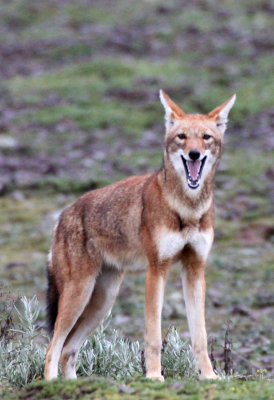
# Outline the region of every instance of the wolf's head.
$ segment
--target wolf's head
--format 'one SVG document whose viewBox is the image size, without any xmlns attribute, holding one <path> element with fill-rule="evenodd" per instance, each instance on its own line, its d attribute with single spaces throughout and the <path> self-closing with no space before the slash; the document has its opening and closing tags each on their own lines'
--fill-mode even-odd
<svg viewBox="0 0 274 400">
<path fill-rule="evenodd" d="M 160 98 L 165 110 L 165 123 L 166 127 L 165 146 L 165 163 L 170 163 L 180 178 L 184 188 L 192 193 L 199 192 L 206 179 L 213 179 L 217 163 L 222 153 L 223 138 L 226 127 L 229 112 L 234 104 L 236 98 L 235 94 L 222 104 L 206 115 L 194 114 L 187 114 L 177 105 L 171 100 L 167 94 L 160 90 Z"/>
</svg>

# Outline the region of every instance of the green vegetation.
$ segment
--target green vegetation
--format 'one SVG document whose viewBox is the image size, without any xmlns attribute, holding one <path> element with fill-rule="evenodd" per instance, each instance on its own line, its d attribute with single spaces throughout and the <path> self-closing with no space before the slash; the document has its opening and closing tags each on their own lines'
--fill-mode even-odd
<svg viewBox="0 0 274 400">
<path fill-rule="evenodd" d="M 159 398 L 176 399 L 183 395 L 187 398 L 192 399 L 206 398 L 211 399 L 270 399 L 274 388 L 274 383 L 264 379 L 265 370 L 258 370 L 256 375 L 245 377 L 226 378 L 219 372 L 223 380 L 211 382 L 198 383 L 195 365 L 190 347 L 187 343 L 183 342 L 176 330 L 172 329 L 167 334 L 163 348 L 163 373 L 166 379 L 166 383 L 152 382 L 143 378 L 143 371 L 142 350 L 138 341 L 132 341 L 122 338 L 118 332 L 109 330 L 110 319 L 106 320 L 84 344 L 79 357 L 77 372 L 79 376 L 88 376 L 89 378 L 72 381 L 55 380 L 51 382 L 42 382 L 44 361 L 46 349 L 45 343 L 41 343 L 41 333 L 37 325 L 37 320 L 40 310 L 36 296 L 29 300 L 23 296 L 16 307 L 10 303 L 7 309 L 9 316 L 6 324 L 2 326 L 0 345 L 0 380 L 2 387 L 0 392 L 3 399 L 60 399 L 69 397 L 70 399 L 87 398 L 92 394 L 92 398 L 115 398 L 119 396 L 134 398 Z M 10 385 L 17 387 L 23 387 L 31 381 L 37 381 L 29 385 L 19 392 L 11 390 Z M 184 380 L 177 381 L 180 378 Z"/>
<path fill-rule="evenodd" d="M 203 399 L 214 400 L 268 400 L 273 399 L 274 384 L 264 380 L 248 381 L 240 381 L 236 379 L 220 382 L 194 382 L 189 380 L 181 381 L 168 381 L 164 383 L 151 382 L 143 378 L 137 381 L 128 380 L 123 383 L 119 383 L 100 377 L 94 377 L 87 379 L 82 378 L 76 381 L 67 381 L 57 380 L 50 383 L 42 382 L 33 383 L 19 393 L 3 392 L 3 400 L 31 399 L 36 400 L 41 399 L 53 399 L 60 400 L 66 398 L 73 400 L 80 398 L 84 400 L 93 399 L 145 399 L 163 399 L 174 400 L 178 399 L 195 400 Z"/>
<path fill-rule="evenodd" d="M 0 351 L 0 383 L 5 386 L 10 385 L 20 387 L 34 380 L 40 380 L 43 376 L 44 362 L 46 351 L 46 343 L 38 341 L 44 336 L 48 345 L 48 337 L 42 334 L 37 325 L 40 308 L 36 296 L 29 301 L 26 297 L 22 297 L 13 311 L 9 303 L 8 317 L 5 324 L 1 328 Z M 131 341 L 123 338 L 118 331 L 107 329 L 112 319 L 108 318 L 83 345 L 78 359 L 77 373 L 81 376 L 99 375 L 113 378 L 119 381 L 131 378 L 139 379 L 143 374 L 143 351 L 138 341 Z M 163 373 L 165 377 L 180 378 L 197 378 L 193 356 L 189 344 L 183 341 L 175 329 L 171 329 L 166 336 L 163 348 Z"/>
</svg>

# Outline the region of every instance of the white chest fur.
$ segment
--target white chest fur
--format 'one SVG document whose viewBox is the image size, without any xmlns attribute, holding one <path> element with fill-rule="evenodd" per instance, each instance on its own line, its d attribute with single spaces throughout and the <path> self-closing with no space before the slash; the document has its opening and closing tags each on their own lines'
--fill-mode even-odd
<svg viewBox="0 0 274 400">
<path fill-rule="evenodd" d="M 156 242 L 159 256 L 160 260 L 164 260 L 171 259 L 175 256 L 181 251 L 182 251 L 186 244 L 190 244 L 200 257 L 205 261 L 210 251 L 213 239 L 213 231 L 212 229 L 201 231 L 197 228 L 193 227 L 194 228 L 185 229 L 181 232 L 176 231 L 172 231 L 165 228 L 162 228 L 156 237 Z"/>
</svg>

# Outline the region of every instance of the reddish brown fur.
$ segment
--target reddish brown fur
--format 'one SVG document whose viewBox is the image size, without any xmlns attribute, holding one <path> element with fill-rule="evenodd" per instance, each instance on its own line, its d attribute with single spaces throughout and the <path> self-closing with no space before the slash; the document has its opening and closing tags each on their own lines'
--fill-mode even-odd
<svg viewBox="0 0 274 400">
<path fill-rule="evenodd" d="M 162 169 L 152 174 L 132 177 L 86 194 L 63 212 L 55 230 L 50 263 L 50 273 L 56 284 L 59 300 L 53 339 L 48 349 L 45 372 L 46 379 L 51 379 L 56 376 L 58 361 L 62 352 L 61 361 L 63 371 L 67 377 L 75 377 L 75 363 L 80 346 L 86 335 L 95 329 L 115 300 L 123 275 L 125 267 L 135 259 L 140 259 L 148 263 L 146 290 L 146 345 L 147 377 L 162 379 L 160 362 L 161 342 L 161 313 L 164 286 L 170 265 L 181 260 L 186 277 L 184 281 L 187 310 L 194 310 L 196 294 L 200 299 L 199 310 L 195 309 L 195 316 L 188 315 L 192 336 L 192 341 L 199 369 L 202 369 L 201 376 L 215 378 L 207 354 L 204 321 L 204 301 L 205 289 L 204 276 L 205 260 L 199 253 L 192 241 L 201 234 L 213 231 L 213 181 L 217 164 L 222 152 L 223 136 L 216 126 L 216 116 L 222 107 L 208 115 L 186 115 L 164 92 L 165 107 L 170 107 L 170 126 L 165 137 L 164 165 Z M 183 179 L 173 165 L 172 156 L 179 150 L 186 154 L 193 149 L 198 149 L 202 155 L 208 151 L 215 160 L 200 189 L 195 195 L 185 187 Z M 175 240 L 184 243 L 169 256 L 169 247 L 162 232 L 173 235 Z M 204 133 L 209 133 L 212 137 L 208 143 L 203 138 Z M 187 137 L 182 141 L 177 137 L 182 131 Z M 200 336 L 194 332 L 193 323 L 201 331 Z"/>
</svg>

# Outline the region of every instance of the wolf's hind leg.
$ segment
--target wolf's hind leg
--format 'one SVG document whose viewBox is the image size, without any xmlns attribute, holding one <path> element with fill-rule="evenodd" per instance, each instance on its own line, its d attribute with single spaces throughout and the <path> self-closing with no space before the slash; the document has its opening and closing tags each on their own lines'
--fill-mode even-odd
<svg viewBox="0 0 274 400">
<path fill-rule="evenodd" d="M 96 276 L 89 276 L 84 279 L 74 280 L 66 284 L 63 291 L 60 296 L 58 304 L 58 312 L 55 324 L 53 337 L 47 351 L 45 369 L 45 379 L 50 380 L 56 378 L 58 375 L 58 364 L 63 346 L 67 337 L 80 316 L 84 310 L 89 300 L 94 288 L 95 280 Z"/>
<path fill-rule="evenodd" d="M 84 311 L 66 340 L 61 357 L 61 364 L 63 373 L 65 378 L 72 379 L 76 378 L 76 362 L 82 344 L 87 337 L 89 335 L 95 330 L 112 306 L 118 293 L 120 285 L 124 276 L 124 272 L 113 268 L 103 267 L 102 272 L 97 278 L 92 296 Z"/>
</svg>

